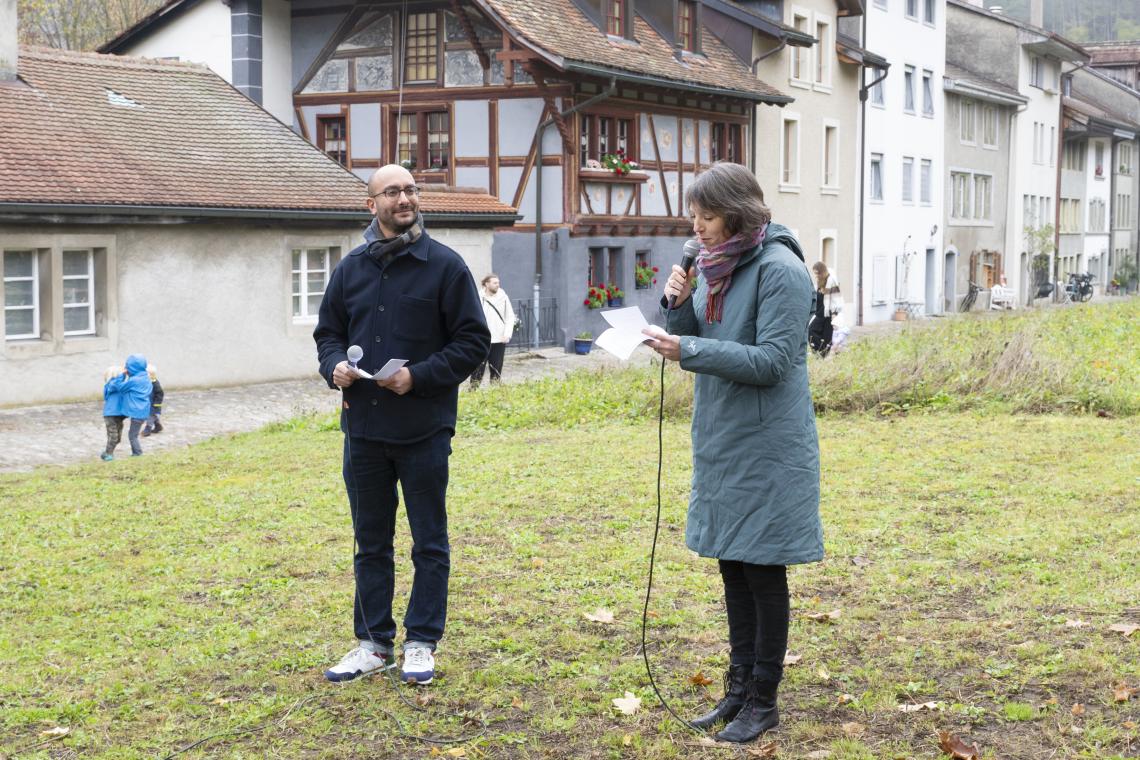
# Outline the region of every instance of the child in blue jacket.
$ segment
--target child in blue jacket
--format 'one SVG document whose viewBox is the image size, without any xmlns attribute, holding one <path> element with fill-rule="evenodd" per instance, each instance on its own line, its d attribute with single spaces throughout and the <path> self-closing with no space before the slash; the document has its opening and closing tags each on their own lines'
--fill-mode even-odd
<svg viewBox="0 0 1140 760">
<path fill-rule="evenodd" d="M 107 437 L 107 446 L 101 457 L 104 461 L 112 460 L 114 450 L 121 438 L 123 423 L 126 418 L 131 419 L 128 437 L 133 456 L 140 456 L 142 451 L 138 435 L 150 414 L 152 384 L 147 372 L 147 363 L 144 355 L 132 354 L 127 359 L 124 372 L 113 374 L 106 382 L 104 388 L 104 415 Z"/>
</svg>

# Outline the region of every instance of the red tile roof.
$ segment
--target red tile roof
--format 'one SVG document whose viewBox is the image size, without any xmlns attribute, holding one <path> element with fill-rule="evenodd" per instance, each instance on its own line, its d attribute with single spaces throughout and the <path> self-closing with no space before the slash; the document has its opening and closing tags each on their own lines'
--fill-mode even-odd
<svg viewBox="0 0 1140 760">
<path fill-rule="evenodd" d="M 0 203 L 268 210 L 366 214 L 364 183 L 203 66 L 186 63 L 21 47 L 18 69 L 24 83 L 0 88 Z M 510 213 L 514 210 L 488 195 L 473 192 L 424 195 L 424 213 Z"/>
<path fill-rule="evenodd" d="M 756 99 L 783 102 L 791 100 L 779 91 L 756 78 L 747 65 L 714 35 L 705 30 L 702 39 L 703 56 L 685 56 L 683 61 L 677 61 L 670 43 L 661 37 L 639 16 L 635 16 L 634 41 L 615 40 L 607 36 L 569 0 L 477 0 L 478 4 L 500 18 L 525 42 L 546 53 L 556 68 L 565 69 L 568 64 L 602 67 L 641 76 L 676 82 L 680 86 L 688 85 L 730 91 L 725 94 L 742 94 Z"/>
</svg>

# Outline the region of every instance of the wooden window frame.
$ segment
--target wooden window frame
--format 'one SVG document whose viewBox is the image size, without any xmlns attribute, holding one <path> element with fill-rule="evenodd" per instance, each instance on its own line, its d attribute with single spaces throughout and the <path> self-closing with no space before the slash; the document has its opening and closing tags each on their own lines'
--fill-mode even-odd
<svg viewBox="0 0 1140 760">
<path fill-rule="evenodd" d="M 455 165 L 454 146 L 454 121 L 451 106 L 447 103 L 404 105 L 402 116 L 416 116 L 416 156 L 417 168 L 409 169 L 417 181 L 443 182 L 451 185 Z M 428 152 L 428 115 L 437 113 L 446 114 L 448 142 L 448 159 L 444 169 L 427 169 L 419 168 L 427 165 Z M 388 156 L 392 156 L 395 163 L 400 163 L 400 116 L 394 108 L 390 113 Z"/>
<path fill-rule="evenodd" d="M 403 33 L 399 41 L 403 47 L 401 55 L 403 66 L 399 73 L 399 80 L 408 85 L 442 85 L 441 79 L 443 75 L 442 47 L 441 42 L 445 36 L 446 20 L 438 10 L 418 12 L 408 12 L 401 26 Z M 410 57 L 412 49 L 410 42 L 411 35 L 410 24 L 412 17 L 429 17 L 434 16 L 434 64 L 434 78 L 413 79 L 407 76 L 409 69 L 413 64 Z M 429 65 L 418 63 L 413 65 Z"/>
<path fill-rule="evenodd" d="M 701 53 L 701 47 L 699 33 L 700 28 L 699 19 L 699 4 L 693 0 L 678 0 L 678 7 L 677 18 L 678 22 L 677 39 L 683 50 L 696 54 Z"/>
<path fill-rule="evenodd" d="M 720 121 L 710 121 L 710 129 L 709 158 L 711 163 L 718 161 L 724 161 L 741 164 L 745 162 L 746 158 L 744 154 L 744 125 L 736 122 Z"/>
<path fill-rule="evenodd" d="M 348 121 L 347 114 L 343 113 L 318 115 L 316 119 L 316 135 L 317 147 L 327 156 L 346 168 L 351 166 L 348 133 Z M 342 125 L 342 140 L 344 144 L 343 152 L 344 158 L 343 162 L 336 158 L 326 150 L 326 140 L 325 125 L 339 121 Z"/>
<path fill-rule="evenodd" d="M 616 152 L 620 145 L 620 122 L 627 122 L 628 126 L 626 135 L 625 158 L 640 163 L 639 146 L 638 115 L 627 112 L 591 112 L 580 114 L 579 130 L 578 155 L 581 168 L 586 168 L 586 161 L 592 159 L 600 162 L 603 155 Z M 601 145 L 603 123 L 605 128 L 607 146 Z M 586 137 L 585 156 L 583 154 L 582 138 Z"/>
<path fill-rule="evenodd" d="M 608 35 L 626 39 L 630 38 L 630 17 L 631 4 L 630 0 L 602 0 L 602 11 L 603 31 Z M 613 12 L 617 6 L 617 15 Z M 613 31 L 616 27 L 617 31 Z"/>
</svg>

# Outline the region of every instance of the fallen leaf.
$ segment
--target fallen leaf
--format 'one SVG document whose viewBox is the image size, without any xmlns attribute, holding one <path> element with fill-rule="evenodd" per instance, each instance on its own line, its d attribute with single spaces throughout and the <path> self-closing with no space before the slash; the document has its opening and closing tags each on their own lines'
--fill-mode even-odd
<svg viewBox="0 0 1140 760">
<path fill-rule="evenodd" d="M 1065 625 L 1066 627 L 1075 628 L 1081 628 L 1086 627 L 1090 624 L 1082 620 L 1078 619 L 1072 620 L 1071 618 L 1070 620 L 1066 620 Z"/>
<path fill-rule="evenodd" d="M 853 738 L 862 735 L 866 730 L 866 726 L 857 722 L 846 722 L 841 725 L 841 728 L 847 736 Z"/>
<path fill-rule="evenodd" d="M 770 741 L 748 750 L 745 756 L 759 758 L 773 758 L 777 756 L 778 745 L 776 741 Z"/>
<path fill-rule="evenodd" d="M 1075 716 L 1081 716 L 1085 714 L 1086 710 L 1085 706 L 1080 703 L 1074 703 L 1071 709 L 1071 714 Z"/>
<path fill-rule="evenodd" d="M 1058 704 L 1058 700 L 1056 697 L 1052 697 L 1044 701 L 1043 705 L 1054 706 Z"/>
<path fill-rule="evenodd" d="M 426 707 L 435 699 L 430 692 L 423 690 L 419 690 L 415 697 L 416 704 L 422 707 Z"/>
<path fill-rule="evenodd" d="M 219 697 L 212 700 L 211 704 L 220 705 L 224 705 L 233 701 L 232 699 L 221 697 Z"/>
<path fill-rule="evenodd" d="M 533 557 L 531 563 L 533 568 L 538 569 L 543 567 L 545 563 L 545 559 L 538 557 Z"/>
<path fill-rule="evenodd" d="M 783 666 L 789 666 L 798 664 L 802 659 L 802 655 L 791 654 L 790 652 L 787 652 L 783 661 Z"/>
<path fill-rule="evenodd" d="M 622 744 L 627 747 L 632 745 L 633 741 L 633 737 L 629 734 L 625 734 L 622 740 Z"/>
<path fill-rule="evenodd" d="M 848 693 L 843 693 L 838 696 L 838 704 L 847 704 L 853 702 L 857 698 L 853 695 Z"/>
<path fill-rule="evenodd" d="M 896 637 L 896 641 L 900 643 L 907 643 L 907 640 L 908 641 L 906 637 L 901 635 Z"/>
<path fill-rule="evenodd" d="M 55 738 L 65 736 L 70 733 L 70 728 L 58 726 L 40 732 L 40 737 L 51 738 Z"/>
<path fill-rule="evenodd" d="M 706 676 L 702 672 L 698 672 L 690 677 L 689 680 L 691 684 L 699 686 L 706 686 L 713 683 L 713 679 Z"/>
<path fill-rule="evenodd" d="M 805 614 L 805 618 L 820 622 L 831 622 L 837 619 L 841 616 L 841 609 L 835 609 L 828 612 L 818 613 L 809 613 Z"/>
<path fill-rule="evenodd" d="M 855 566 L 860 567 L 864 567 L 868 566 L 872 564 L 872 562 L 866 558 L 861 556 L 854 556 L 851 561 Z"/>
<path fill-rule="evenodd" d="M 1137 728 L 1137 723 L 1131 720 L 1127 720 L 1121 725 L 1126 729 L 1131 731 Z"/>
<path fill-rule="evenodd" d="M 994 623 L 994 626 L 1000 628 L 1012 628 L 1014 624 L 1012 620 L 1005 620 Z"/>
<path fill-rule="evenodd" d="M 633 715 L 639 710 L 642 700 L 629 691 L 626 691 L 623 698 L 616 698 L 612 699 L 612 703 L 624 714 L 629 715 Z"/>
<path fill-rule="evenodd" d="M 959 738 L 948 732 L 939 731 L 939 747 L 954 760 L 979 760 L 980 754 L 976 743 L 972 745 L 967 745 Z"/>
<path fill-rule="evenodd" d="M 826 681 L 830 681 L 831 675 L 825 667 L 821 667 L 817 670 L 816 674 L 821 680 Z"/>
<path fill-rule="evenodd" d="M 445 756 L 452 757 L 466 757 L 466 750 L 460 747 L 456 747 L 446 750 L 444 753 Z"/>
<path fill-rule="evenodd" d="M 585 618 L 590 621 L 605 624 L 612 624 L 615 620 L 614 615 L 612 612 L 604 608 L 597 608 L 594 612 L 585 614 Z"/>
<path fill-rule="evenodd" d="M 1114 624 L 1108 627 L 1110 631 L 1122 633 L 1126 637 L 1132 636 L 1136 631 L 1140 630 L 1140 625 L 1124 623 L 1126 624 Z"/>
<path fill-rule="evenodd" d="M 652 610 L 647 611 L 647 616 L 652 619 L 658 619 L 661 615 L 657 612 Z"/>
<path fill-rule="evenodd" d="M 1114 702 L 1127 702 L 1134 696 L 1140 693 L 1140 688 L 1130 687 L 1123 683 L 1114 686 Z"/>
<path fill-rule="evenodd" d="M 513 708 L 522 710 L 525 706 L 525 703 L 520 697 L 516 696 L 512 700 L 511 705 Z"/>
<path fill-rule="evenodd" d="M 910 713 L 922 711 L 936 711 L 941 709 L 941 704 L 938 702 L 926 702 L 928 703 L 912 704 L 904 704 L 898 706 L 899 711 L 906 713 Z"/>
<path fill-rule="evenodd" d="M 804 757 L 810 760 L 825 760 L 831 757 L 832 753 L 828 750 L 822 749 L 809 753 Z"/>
</svg>

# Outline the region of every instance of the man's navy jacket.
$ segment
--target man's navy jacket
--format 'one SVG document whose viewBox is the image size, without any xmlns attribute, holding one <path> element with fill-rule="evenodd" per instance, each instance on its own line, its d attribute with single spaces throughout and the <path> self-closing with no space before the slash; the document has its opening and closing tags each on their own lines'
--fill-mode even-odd
<svg viewBox="0 0 1140 760">
<path fill-rule="evenodd" d="M 334 268 L 320 307 L 315 335 L 321 374 L 332 388 L 335 365 L 347 359 L 347 347 L 359 344 L 364 353 L 358 367 L 374 374 L 391 358 L 408 360 L 414 388 L 403 397 L 361 377 L 343 391 L 341 429 L 350 436 L 392 443 L 410 443 L 422 440 L 445 428 L 454 433 L 457 413 L 458 387 L 489 354 L 490 338 L 474 279 L 459 254 L 435 241 L 425 232 L 384 267 L 372 251 L 380 245 L 375 242 L 357 247 Z"/>
</svg>

